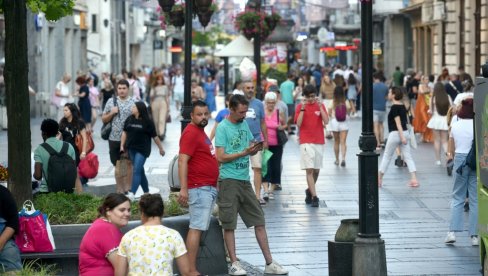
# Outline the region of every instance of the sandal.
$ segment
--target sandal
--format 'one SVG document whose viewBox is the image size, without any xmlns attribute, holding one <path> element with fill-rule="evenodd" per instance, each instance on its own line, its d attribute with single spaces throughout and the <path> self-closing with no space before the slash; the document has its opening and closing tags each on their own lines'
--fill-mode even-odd
<svg viewBox="0 0 488 276">
<path fill-rule="evenodd" d="M 258 199 L 260 205 L 264 206 L 265 204 L 266 206 L 266 201 L 263 199 Z"/>
<path fill-rule="evenodd" d="M 418 187 L 419 185 L 418 181 L 416 180 L 412 180 L 409 182 L 409 186 L 412 187 Z"/>
<path fill-rule="evenodd" d="M 339 161 L 337 159 L 334 163 L 335 165 L 339 165 Z"/>
</svg>

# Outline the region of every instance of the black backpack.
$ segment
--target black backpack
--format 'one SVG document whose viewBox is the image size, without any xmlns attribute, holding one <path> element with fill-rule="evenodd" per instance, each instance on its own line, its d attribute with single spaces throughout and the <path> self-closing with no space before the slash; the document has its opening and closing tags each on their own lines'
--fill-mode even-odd
<svg viewBox="0 0 488 276">
<path fill-rule="evenodd" d="M 48 144 L 44 143 L 40 145 L 51 155 L 48 162 L 48 171 L 47 169 L 48 176 L 46 180 L 49 192 L 58 192 L 73 193 L 77 176 L 77 168 L 75 162 L 68 154 L 69 145 L 67 142 L 63 142 L 62 150 L 58 153 Z"/>
</svg>

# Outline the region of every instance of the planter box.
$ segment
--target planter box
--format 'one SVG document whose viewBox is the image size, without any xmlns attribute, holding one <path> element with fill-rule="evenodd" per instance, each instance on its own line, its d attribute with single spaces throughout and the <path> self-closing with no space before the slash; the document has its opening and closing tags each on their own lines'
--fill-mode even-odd
<svg viewBox="0 0 488 276">
<path fill-rule="evenodd" d="M 52 230 L 56 246 L 56 251 L 49 253 L 38 253 L 22 254 L 22 259 L 40 259 L 42 263 L 56 263 L 61 275 L 77 275 L 78 271 L 78 254 L 81 241 L 90 224 L 72 224 L 70 225 L 53 225 Z M 201 273 L 210 275 L 227 274 L 228 269 L 225 257 L 225 252 L 222 231 L 217 219 L 213 217 L 210 224 L 209 230 L 202 234 L 197 262 L 197 267 Z M 185 240 L 189 229 L 189 215 L 163 218 L 163 225 L 178 231 Z M 128 225 L 121 230 L 125 233 L 140 225 L 140 221 L 130 221 Z M 176 265 L 174 263 L 174 273 L 178 272 Z"/>
</svg>

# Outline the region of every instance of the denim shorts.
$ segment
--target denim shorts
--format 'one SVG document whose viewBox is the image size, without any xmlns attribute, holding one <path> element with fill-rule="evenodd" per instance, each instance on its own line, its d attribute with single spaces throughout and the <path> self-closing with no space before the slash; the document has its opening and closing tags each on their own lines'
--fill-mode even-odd
<svg viewBox="0 0 488 276">
<path fill-rule="evenodd" d="M 19 249 L 13 239 L 9 239 L 6 243 L 4 247 L 0 252 L 0 273 L 12 271 L 22 270 L 22 266 Z"/>
<path fill-rule="evenodd" d="M 189 228 L 197 230 L 204 231 L 208 230 L 210 222 L 213 209 L 216 201 L 217 195 L 217 191 L 215 187 L 211 186 L 203 186 L 203 187 L 188 189 L 189 198 L 188 202 L 189 206 L 190 222 Z"/>
</svg>

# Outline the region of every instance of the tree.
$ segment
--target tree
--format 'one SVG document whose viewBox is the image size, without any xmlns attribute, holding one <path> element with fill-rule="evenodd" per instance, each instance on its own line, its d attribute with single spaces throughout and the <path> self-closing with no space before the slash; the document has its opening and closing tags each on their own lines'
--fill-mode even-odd
<svg viewBox="0 0 488 276">
<path fill-rule="evenodd" d="M 8 122 L 8 141 L 9 187 L 19 207 L 26 199 L 30 199 L 32 194 L 31 185 L 31 157 L 30 106 L 28 88 L 27 30 L 27 6 L 35 13 L 44 12 L 47 20 L 56 20 L 72 13 L 75 0 L 0 0 L 0 7 L 4 13 L 5 23 L 5 68 L 4 73 Z"/>
</svg>

